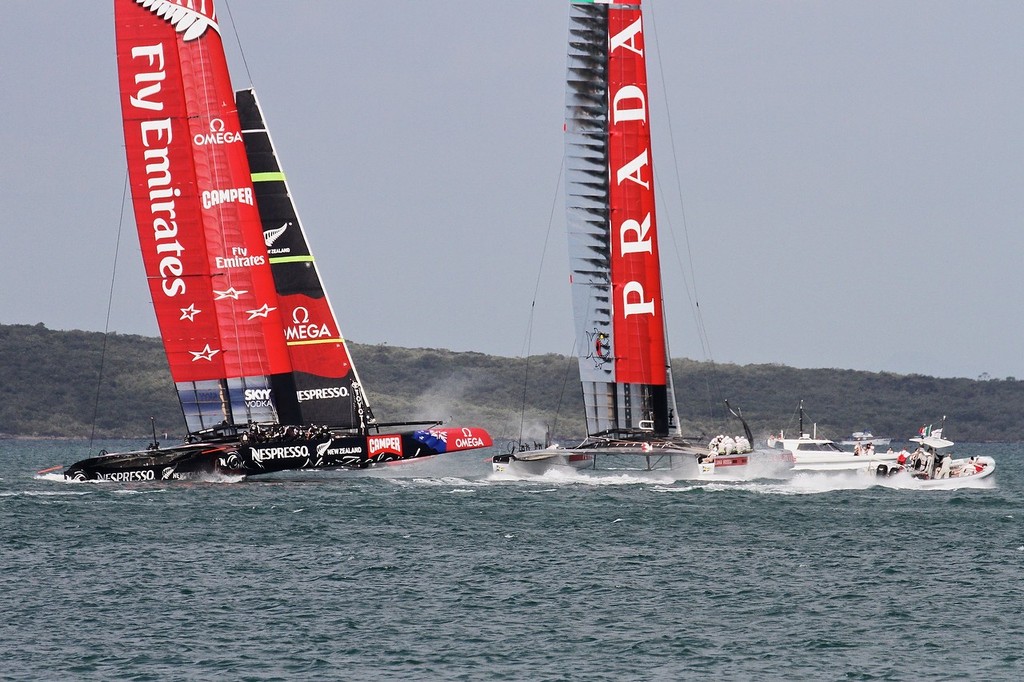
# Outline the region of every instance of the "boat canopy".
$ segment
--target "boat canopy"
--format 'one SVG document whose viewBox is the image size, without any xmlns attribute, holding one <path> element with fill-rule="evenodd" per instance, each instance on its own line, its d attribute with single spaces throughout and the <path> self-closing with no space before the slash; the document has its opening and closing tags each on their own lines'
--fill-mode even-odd
<svg viewBox="0 0 1024 682">
<path fill-rule="evenodd" d="M 916 442 L 935 449 L 942 449 L 954 446 L 954 442 L 941 438 L 933 436 L 929 436 L 924 438 L 915 438 L 911 439 L 912 442 Z"/>
</svg>

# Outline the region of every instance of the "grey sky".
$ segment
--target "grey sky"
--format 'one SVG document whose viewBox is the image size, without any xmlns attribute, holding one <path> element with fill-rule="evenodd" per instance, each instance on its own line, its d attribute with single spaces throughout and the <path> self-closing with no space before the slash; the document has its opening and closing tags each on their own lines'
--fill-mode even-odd
<svg viewBox="0 0 1024 682">
<path fill-rule="evenodd" d="M 646 0 L 648 37 L 656 39 L 649 65 L 663 263 L 673 356 L 704 359 L 691 302 L 696 292 L 714 361 L 926 373 L 939 376 L 1024 376 L 1024 286 L 1024 3 L 1014 1 L 715 1 Z M 523 352 L 535 284 L 541 271 L 531 351 L 569 353 L 573 347 L 560 184 L 566 3 L 562 0 L 308 1 L 235 0 L 231 5 L 247 63 L 344 332 L 357 342 L 448 348 L 514 356 Z M 7 0 L 0 35 L 0 161 L 5 245 L 0 254 L 0 322 L 103 330 L 124 179 L 111 4 Z M 156 335 L 130 211 L 126 209 L 110 327 L 119 332 Z M 235 46 L 227 6 L 218 9 L 237 87 L 250 83 Z M 543 270 L 540 257 L 555 207 Z"/>
</svg>

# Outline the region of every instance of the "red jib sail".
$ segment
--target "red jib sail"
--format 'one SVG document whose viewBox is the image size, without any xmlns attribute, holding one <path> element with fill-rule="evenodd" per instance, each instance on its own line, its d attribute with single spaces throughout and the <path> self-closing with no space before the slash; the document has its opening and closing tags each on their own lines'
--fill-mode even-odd
<svg viewBox="0 0 1024 682">
<path fill-rule="evenodd" d="M 655 206 L 643 19 L 639 0 L 617 3 L 571 0 L 566 99 L 566 202 L 573 300 L 588 430 L 591 434 L 620 429 L 641 429 L 663 434 L 679 430 L 674 421 L 675 401 L 667 379 L 669 368 L 664 322 Z"/>
<path fill-rule="evenodd" d="M 277 413 L 270 377 L 290 373 L 291 366 L 283 335 L 280 306 L 273 281 L 217 21 L 212 0 L 185 3 L 114 0 L 117 56 L 128 168 L 137 227 L 151 293 L 171 371 L 190 431 L 228 422 L 275 421 Z"/>
</svg>

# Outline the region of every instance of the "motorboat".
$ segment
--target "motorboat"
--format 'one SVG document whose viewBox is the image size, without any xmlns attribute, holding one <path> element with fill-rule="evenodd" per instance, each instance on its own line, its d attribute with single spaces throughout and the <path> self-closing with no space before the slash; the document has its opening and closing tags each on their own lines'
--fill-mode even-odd
<svg viewBox="0 0 1024 682">
<path fill-rule="evenodd" d="M 816 426 L 812 429 L 811 435 L 804 432 L 804 418 L 802 401 L 799 406 L 799 429 L 797 437 L 787 437 L 782 430 L 776 435 L 771 435 L 767 440 L 768 449 L 789 454 L 792 458 L 792 471 L 845 471 L 863 469 L 868 465 L 889 464 L 896 465 L 898 454 L 889 450 L 880 453 L 871 442 L 856 446 L 852 452 L 844 449 L 833 440 L 817 437 Z"/>
<path fill-rule="evenodd" d="M 876 448 L 889 448 L 892 439 L 887 437 L 876 437 L 868 430 L 854 432 L 847 438 L 840 442 L 840 445 L 847 447 L 854 447 L 860 445 L 862 446 L 870 444 Z"/>
<path fill-rule="evenodd" d="M 834 441 L 802 433 L 797 437 L 787 437 L 781 432 L 776 436 L 769 436 L 767 443 L 769 449 L 791 454 L 793 463 L 792 470 L 797 471 L 802 470 L 837 471 L 861 469 L 870 464 L 896 464 L 898 454 L 890 450 L 881 452 L 877 451 L 872 446 L 864 446 L 853 452 L 844 449 Z"/>
<path fill-rule="evenodd" d="M 868 467 L 867 471 L 881 477 L 901 478 L 910 479 L 919 482 L 920 487 L 936 488 L 948 488 L 961 487 L 967 482 L 973 483 L 993 475 L 997 466 L 993 457 L 985 456 L 975 456 L 955 459 L 952 449 L 955 443 L 938 435 L 912 438 L 910 442 L 919 444 L 913 452 L 908 453 L 905 449 L 897 454 L 897 463 L 879 463 Z"/>
</svg>

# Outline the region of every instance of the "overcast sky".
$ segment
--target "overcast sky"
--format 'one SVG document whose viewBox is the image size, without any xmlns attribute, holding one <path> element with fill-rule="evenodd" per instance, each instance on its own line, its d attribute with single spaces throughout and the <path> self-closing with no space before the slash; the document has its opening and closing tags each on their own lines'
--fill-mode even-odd
<svg viewBox="0 0 1024 682">
<path fill-rule="evenodd" d="M 1024 4 L 1017 0 L 860 0 L 854 1 L 646 0 L 655 167 L 672 356 L 729 363 L 774 363 L 948 376 L 1024 376 Z M 570 353 L 573 345 L 561 179 L 566 0 L 312 1 L 235 0 L 230 5 L 246 61 L 240 58 L 227 5 L 217 4 L 236 87 L 255 85 L 343 331 L 353 341 L 520 356 L 525 349 L 535 291 L 530 351 Z M 0 252 L 0 323 L 45 323 L 49 328 L 104 330 L 125 177 L 110 4 L 6 0 L 0 36 L 0 171 L 4 244 Z M 157 335 L 130 211 L 125 209 L 110 318 L 112 331 Z M 696 299 L 708 342 L 706 351 L 695 322 Z"/>
</svg>

